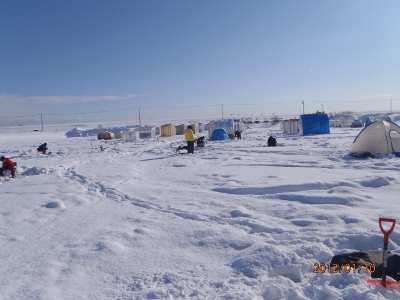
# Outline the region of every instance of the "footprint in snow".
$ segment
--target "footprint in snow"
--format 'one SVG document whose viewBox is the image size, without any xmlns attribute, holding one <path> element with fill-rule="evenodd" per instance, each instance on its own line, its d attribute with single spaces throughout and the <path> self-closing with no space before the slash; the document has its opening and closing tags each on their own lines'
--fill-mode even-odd
<svg viewBox="0 0 400 300">
<path fill-rule="evenodd" d="M 64 204 L 64 203 L 56 201 L 54 202 L 50 202 L 42 206 L 42 207 L 49 208 L 57 208 L 64 209 L 66 208 Z"/>
</svg>

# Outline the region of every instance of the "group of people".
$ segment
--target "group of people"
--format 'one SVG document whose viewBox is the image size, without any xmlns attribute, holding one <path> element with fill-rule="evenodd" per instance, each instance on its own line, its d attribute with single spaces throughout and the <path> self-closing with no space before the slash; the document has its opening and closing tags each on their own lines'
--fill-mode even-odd
<svg viewBox="0 0 400 300">
<path fill-rule="evenodd" d="M 188 126 L 185 132 L 185 138 L 187 143 L 187 147 L 179 146 L 177 150 L 182 150 L 187 149 L 187 154 L 194 154 L 194 144 L 196 141 L 198 147 L 205 147 L 205 137 L 203 136 L 196 139 L 194 135 L 192 126 Z M 0 168 L 0 177 L 4 177 L 4 171 L 11 170 L 11 177 L 15 179 L 15 168 L 17 165 L 17 163 L 8 158 L 1 155 L 0 160 L 2 163 L 2 168 Z M 37 149 L 37 151 L 46 154 L 47 149 L 47 143 L 42 143 Z M 268 140 L 268 146 L 276 146 L 277 142 L 273 136 L 270 136 Z M 241 139 L 241 132 L 237 131 L 236 130 L 235 135 L 236 139 Z M 101 146 L 101 151 L 104 151 L 106 149 Z"/>
<path fill-rule="evenodd" d="M 190 154 L 190 153 L 194 154 L 194 144 L 196 140 L 197 142 L 197 146 L 200 147 L 204 147 L 205 145 L 204 136 L 201 137 L 196 139 L 194 135 L 192 126 L 188 126 L 186 130 L 185 131 L 185 138 L 187 143 L 187 147 L 183 147 L 179 146 L 177 150 L 182 150 L 187 149 L 187 153 Z M 268 139 L 268 146 L 271 147 L 275 147 L 277 144 L 277 139 L 272 136 L 271 135 Z M 239 131 L 235 131 L 235 135 L 234 135 L 239 141 L 241 138 L 241 132 Z"/>
<path fill-rule="evenodd" d="M 11 178 L 15 178 L 16 169 L 17 163 L 13 161 L 9 158 L 4 157 L 6 156 L 1 156 L 0 159 L 1 163 L 2 161 L 2 166 L 0 169 L 0 177 L 4 177 L 4 172 L 6 171 L 10 171 L 11 173 Z M 47 148 L 47 143 L 43 143 L 45 144 L 41 144 L 37 149 L 37 151 L 42 153 L 45 154 L 46 154 Z"/>
<path fill-rule="evenodd" d="M 189 125 L 186 129 L 185 132 L 185 137 L 187 144 L 187 146 L 179 146 L 177 150 L 177 151 L 182 150 L 187 150 L 187 153 L 190 154 L 194 154 L 194 145 L 196 141 L 197 143 L 197 147 L 205 147 L 205 137 L 203 136 L 196 138 L 194 135 L 192 126 Z"/>
</svg>

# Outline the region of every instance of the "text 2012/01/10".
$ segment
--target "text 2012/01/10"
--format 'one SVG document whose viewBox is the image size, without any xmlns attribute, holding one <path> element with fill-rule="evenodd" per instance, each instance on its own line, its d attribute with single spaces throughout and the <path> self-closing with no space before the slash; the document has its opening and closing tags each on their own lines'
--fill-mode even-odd
<svg viewBox="0 0 400 300">
<path fill-rule="evenodd" d="M 346 273 L 350 273 L 353 268 L 353 273 L 360 273 L 363 267 L 364 269 L 365 267 L 366 273 L 374 273 L 376 270 L 376 265 L 374 264 L 359 264 L 358 267 L 355 263 L 351 264 L 350 263 L 344 264 L 334 264 L 326 263 L 328 264 L 320 263 L 314 263 L 314 268 L 315 266 L 313 273 L 342 273 L 342 271 Z"/>
</svg>

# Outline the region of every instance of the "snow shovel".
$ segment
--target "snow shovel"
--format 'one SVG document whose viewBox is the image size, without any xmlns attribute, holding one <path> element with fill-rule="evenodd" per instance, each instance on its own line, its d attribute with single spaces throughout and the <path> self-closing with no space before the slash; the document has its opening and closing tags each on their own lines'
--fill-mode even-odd
<svg viewBox="0 0 400 300">
<path fill-rule="evenodd" d="M 385 288 L 388 286 L 395 286 L 399 292 L 400 290 L 400 284 L 396 281 L 387 281 L 386 278 L 387 259 L 388 253 L 388 243 L 390 234 L 393 232 L 396 223 L 396 219 L 383 218 L 379 218 L 379 224 L 381 231 L 384 235 L 384 240 L 383 259 L 382 278 L 381 280 L 377 279 L 371 279 L 366 282 L 371 283 L 375 283 L 382 284 Z M 387 231 L 385 231 L 382 225 L 382 222 L 387 222 L 392 223 L 391 228 Z"/>
</svg>

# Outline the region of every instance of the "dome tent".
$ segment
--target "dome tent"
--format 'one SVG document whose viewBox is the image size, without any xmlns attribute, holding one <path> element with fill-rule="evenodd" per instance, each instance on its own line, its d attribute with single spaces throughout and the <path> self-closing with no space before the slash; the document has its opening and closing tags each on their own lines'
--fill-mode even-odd
<svg viewBox="0 0 400 300">
<path fill-rule="evenodd" d="M 229 138 L 226 130 L 221 128 L 213 130 L 211 139 L 212 141 L 221 140 L 228 140 Z"/>
<path fill-rule="evenodd" d="M 352 147 L 349 153 L 365 153 L 367 152 L 377 154 L 393 154 L 400 158 L 400 127 L 396 124 L 392 122 L 384 121 L 377 121 L 371 123 L 362 130 L 355 139 Z"/>
</svg>

